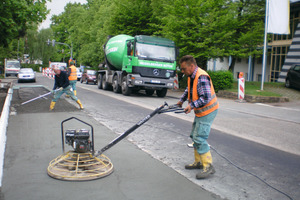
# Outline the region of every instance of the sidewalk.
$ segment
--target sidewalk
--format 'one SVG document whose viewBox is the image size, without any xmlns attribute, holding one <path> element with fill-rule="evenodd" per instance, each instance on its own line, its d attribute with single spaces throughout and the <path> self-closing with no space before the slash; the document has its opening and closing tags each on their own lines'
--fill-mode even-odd
<svg viewBox="0 0 300 200">
<path fill-rule="evenodd" d="M 150 200 L 157 199 L 171 200 L 176 199 L 188 199 L 192 200 L 200 198 L 210 200 L 220 198 L 213 194 L 204 190 L 161 162 L 153 158 L 126 140 L 122 141 L 105 153 L 106 156 L 110 158 L 114 166 L 114 172 L 108 176 L 97 180 L 82 182 L 75 182 L 61 181 L 51 178 L 47 174 L 47 168 L 51 160 L 62 154 L 61 133 L 61 122 L 70 117 L 76 117 L 92 125 L 94 129 L 96 150 L 104 146 L 114 139 L 117 135 L 89 116 L 63 99 L 61 99 L 54 112 L 49 112 L 48 109 L 50 102 L 50 98 L 41 100 L 37 100 L 29 104 L 22 106 L 18 106 L 22 102 L 45 92 L 41 92 L 39 88 L 26 88 L 20 89 L 19 94 L 14 90 L 12 104 L 16 109 L 9 118 L 7 133 L 7 137 L 2 185 L 0 196 L 1 200 L 11 200 L 20 199 L 24 200 L 41 199 L 45 200 L 50 199 L 136 199 Z M 85 128 L 79 124 L 69 123 L 66 128 Z"/>
</svg>

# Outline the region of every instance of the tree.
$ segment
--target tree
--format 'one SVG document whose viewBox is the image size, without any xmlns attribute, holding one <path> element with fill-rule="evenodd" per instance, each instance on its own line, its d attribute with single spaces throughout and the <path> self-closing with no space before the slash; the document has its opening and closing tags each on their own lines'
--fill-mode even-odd
<svg viewBox="0 0 300 200">
<path fill-rule="evenodd" d="M 231 65 L 229 66 L 229 70 L 234 71 L 234 69 L 236 58 L 244 58 L 250 56 L 256 55 L 261 56 L 263 51 L 257 47 L 262 46 L 263 43 L 264 31 L 265 7 L 265 1 L 257 0 L 239 0 L 233 2 L 235 15 L 235 27 L 236 31 L 234 35 L 231 47 L 231 51 L 230 53 L 233 57 Z"/>
<path fill-rule="evenodd" d="M 46 2 L 50 0 L 34 0 L 36 1 L 28 0 L 4 0 L 6 1 L 1 0 L 0 5 L 1 3 L 0 12 L 0 26 L 1 24 L 0 32 L 0 46 L 7 47 L 10 42 L 14 39 L 20 38 L 25 36 L 27 29 L 40 22 L 45 19 L 49 11 L 47 9 Z"/>
<path fill-rule="evenodd" d="M 153 30 L 150 25 L 150 21 L 152 16 L 151 0 L 115 0 L 115 4 L 116 6 L 112 15 L 111 23 L 110 24 L 112 32 L 115 35 L 119 34 L 138 35 L 153 35 Z"/>
<path fill-rule="evenodd" d="M 231 56 L 240 58 L 255 54 L 260 54 L 261 52 L 257 50 L 257 46 L 261 45 L 263 41 L 263 22 L 264 14 L 262 1 L 258 0 L 242 0 L 238 1 L 226 0 L 177 0 L 173 1 L 165 0 L 160 8 L 164 9 L 154 15 L 156 20 L 160 22 L 158 33 L 175 41 L 180 48 L 181 55 L 190 54 L 194 56 L 199 64 L 205 68 L 208 59 L 213 58 Z M 153 4 L 158 5 L 160 1 L 153 0 Z"/>
</svg>

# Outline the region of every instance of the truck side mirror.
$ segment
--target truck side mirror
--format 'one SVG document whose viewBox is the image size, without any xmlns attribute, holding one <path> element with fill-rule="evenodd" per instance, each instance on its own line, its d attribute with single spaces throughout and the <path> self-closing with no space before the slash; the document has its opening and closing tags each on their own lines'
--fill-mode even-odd
<svg viewBox="0 0 300 200">
<path fill-rule="evenodd" d="M 179 57 L 179 49 L 180 48 L 176 47 L 176 58 Z"/>
<path fill-rule="evenodd" d="M 130 41 L 128 42 L 127 43 L 127 55 L 130 56 L 131 54 L 132 49 L 132 45 Z"/>
</svg>

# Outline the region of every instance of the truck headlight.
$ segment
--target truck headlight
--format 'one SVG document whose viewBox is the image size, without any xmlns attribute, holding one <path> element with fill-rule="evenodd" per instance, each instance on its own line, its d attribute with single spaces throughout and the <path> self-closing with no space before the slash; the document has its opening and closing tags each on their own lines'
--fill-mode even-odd
<svg viewBox="0 0 300 200">
<path fill-rule="evenodd" d="M 143 84 L 143 81 L 141 80 L 136 80 L 133 82 L 137 85 Z"/>
<path fill-rule="evenodd" d="M 167 83 L 168 88 L 169 87 L 173 87 L 173 83 Z"/>
</svg>

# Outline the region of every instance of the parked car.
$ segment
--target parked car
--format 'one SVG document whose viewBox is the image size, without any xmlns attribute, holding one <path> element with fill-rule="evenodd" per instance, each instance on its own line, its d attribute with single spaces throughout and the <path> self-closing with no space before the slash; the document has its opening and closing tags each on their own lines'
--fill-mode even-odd
<svg viewBox="0 0 300 200">
<path fill-rule="evenodd" d="M 18 74 L 18 83 L 23 82 L 21 81 L 25 81 L 36 82 L 36 74 L 33 70 L 32 68 L 21 68 Z"/>
<path fill-rule="evenodd" d="M 84 73 L 83 73 L 80 81 L 81 83 L 85 82 L 86 84 L 91 83 L 92 83 L 96 84 L 97 82 L 96 74 L 96 70 L 85 70 Z"/>
<path fill-rule="evenodd" d="M 76 68 L 77 74 L 77 81 L 79 81 L 80 80 L 82 76 L 82 72 L 81 72 L 80 68 Z"/>
<path fill-rule="evenodd" d="M 300 64 L 296 64 L 298 65 L 292 65 L 290 69 L 288 71 L 285 83 L 285 86 L 289 88 L 289 87 L 293 87 L 298 88 L 300 89 Z"/>
</svg>

